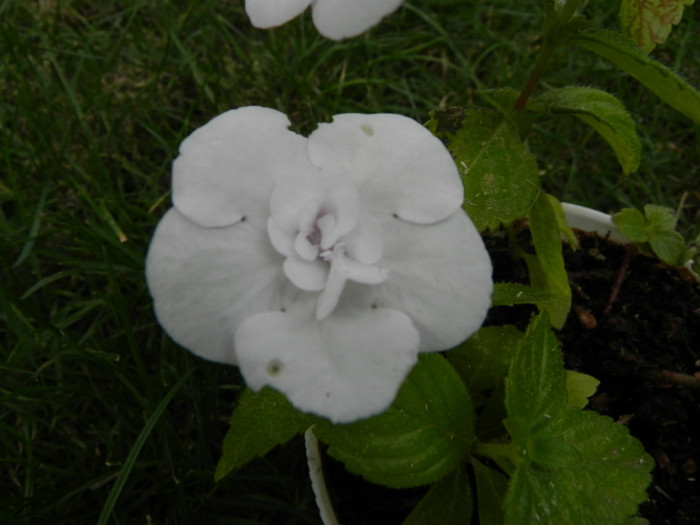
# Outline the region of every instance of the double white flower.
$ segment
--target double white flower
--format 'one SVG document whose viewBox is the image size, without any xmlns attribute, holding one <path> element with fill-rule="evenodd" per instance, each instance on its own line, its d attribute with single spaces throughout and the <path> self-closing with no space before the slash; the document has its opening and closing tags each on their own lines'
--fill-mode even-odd
<svg viewBox="0 0 700 525">
<path fill-rule="evenodd" d="M 239 365 L 248 385 L 255 390 L 268 385 L 284 393 L 296 407 L 342 423 L 369 416 L 386 409 L 421 352 L 446 350 L 460 343 L 480 326 L 489 307 L 492 288 L 490 259 L 476 230 L 461 207 L 463 188 L 453 160 L 440 141 L 411 119 L 391 114 L 343 114 L 320 126 L 307 138 L 290 131 L 286 115 L 268 108 L 248 107 L 224 113 L 196 131 L 183 142 L 173 168 L 173 208 L 160 220 L 147 256 L 147 279 L 160 323 L 175 340 L 203 358 Z"/>
<path fill-rule="evenodd" d="M 372 27 L 384 17 L 390 14 L 398 8 L 403 0 L 245 0 L 245 8 L 254 26 L 265 29 L 281 25 L 287 22 L 300 14 L 310 6 L 314 23 L 320 33 L 328 38 L 336 40 L 356 36 Z"/>
</svg>

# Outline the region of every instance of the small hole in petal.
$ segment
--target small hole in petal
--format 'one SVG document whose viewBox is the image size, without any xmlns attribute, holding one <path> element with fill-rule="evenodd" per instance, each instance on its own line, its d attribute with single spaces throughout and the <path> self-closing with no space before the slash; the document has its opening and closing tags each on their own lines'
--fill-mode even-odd
<svg viewBox="0 0 700 525">
<path fill-rule="evenodd" d="M 240 222 L 246 222 L 247 219 L 246 216 L 242 216 L 240 220 Z"/>
<path fill-rule="evenodd" d="M 283 370 L 284 364 L 281 360 L 277 359 L 272 359 L 267 366 L 267 371 L 268 375 L 272 376 L 276 376 L 280 374 Z"/>
<path fill-rule="evenodd" d="M 393 213 L 392 216 L 393 218 L 398 219 L 399 219 L 399 215 L 397 213 Z"/>
<path fill-rule="evenodd" d="M 282 313 L 286 312 L 286 308 L 282 307 L 280 308 L 280 312 L 284 312 Z"/>
</svg>

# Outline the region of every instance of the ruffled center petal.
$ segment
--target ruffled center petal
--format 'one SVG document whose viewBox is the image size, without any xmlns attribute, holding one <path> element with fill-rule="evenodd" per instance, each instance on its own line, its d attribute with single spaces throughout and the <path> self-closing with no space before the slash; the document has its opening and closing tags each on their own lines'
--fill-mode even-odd
<svg viewBox="0 0 700 525">
<path fill-rule="evenodd" d="M 358 191 L 353 182 L 347 179 L 305 175 L 291 180 L 279 183 L 273 192 L 271 200 L 271 214 L 267 228 L 271 243 L 278 252 L 286 257 L 283 267 L 285 274 L 294 285 L 304 291 L 321 292 L 318 297 L 315 316 L 317 320 L 325 319 L 335 310 L 347 281 L 368 285 L 382 284 L 388 277 L 388 270 L 376 264 L 382 254 L 382 242 L 380 224 L 363 208 Z"/>
</svg>

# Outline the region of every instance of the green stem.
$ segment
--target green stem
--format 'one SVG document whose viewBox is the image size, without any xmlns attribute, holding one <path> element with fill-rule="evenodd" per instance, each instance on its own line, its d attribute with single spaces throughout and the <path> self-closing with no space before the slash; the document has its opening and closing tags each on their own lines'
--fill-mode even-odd
<svg viewBox="0 0 700 525">
<path fill-rule="evenodd" d="M 473 454 L 475 455 L 489 458 L 500 464 L 502 459 L 506 458 L 516 465 L 522 461 L 515 447 L 512 443 L 491 443 L 481 442 L 477 440 L 474 445 Z"/>
<path fill-rule="evenodd" d="M 527 81 L 514 105 L 513 109 L 520 109 L 524 108 L 528 100 L 534 91 L 542 75 L 547 68 L 554 52 L 559 42 L 557 36 L 558 31 L 565 26 L 574 15 L 579 7 L 581 0 L 567 0 L 558 15 L 555 23 L 550 26 L 544 38 L 544 43 L 533 69 Z"/>
<path fill-rule="evenodd" d="M 533 93 L 538 83 L 540 78 L 546 69 L 556 46 L 553 40 L 547 39 L 543 47 L 532 71 L 525 85 L 521 91 L 518 98 L 515 103 L 513 109 L 523 109 L 532 93 Z"/>
</svg>

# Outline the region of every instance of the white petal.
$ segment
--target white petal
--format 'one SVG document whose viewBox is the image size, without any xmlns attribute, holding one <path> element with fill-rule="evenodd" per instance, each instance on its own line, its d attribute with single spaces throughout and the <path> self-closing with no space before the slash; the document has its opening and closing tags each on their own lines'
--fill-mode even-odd
<svg viewBox="0 0 700 525">
<path fill-rule="evenodd" d="M 334 263 L 338 265 L 346 279 L 359 283 L 369 285 L 376 285 L 384 282 L 388 279 L 389 272 L 386 268 L 360 263 L 342 255 L 335 258 Z"/>
<path fill-rule="evenodd" d="M 324 288 L 329 272 L 329 265 L 322 261 L 308 261 L 293 257 L 289 257 L 284 262 L 284 273 L 294 285 L 303 290 L 308 291 L 319 291 Z"/>
<path fill-rule="evenodd" d="M 313 222 L 321 205 L 326 188 L 326 179 L 320 175 L 316 169 L 312 172 L 285 172 L 273 189 L 269 206 L 272 217 L 280 227 L 298 229 L 301 222 Z M 304 211 L 304 217 L 301 216 Z"/>
<path fill-rule="evenodd" d="M 308 236 L 301 232 L 296 237 L 294 245 L 295 254 L 302 258 L 303 260 L 311 262 L 317 259 L 319 252 L 319 246 L 311 244 L 307 237 Z"/>
<path fill-rule="evenodd" d="M 384 221 L 383 228 L 385 243 L 381 265 L 390 271 L 386 283 L 375 286 L 356 285 L 348 281 L 344 294 L 343 301 L 393 308 L 402 311 L 410 316 L 420 333 L 422 351 L 436 351 L 452 348 L 464 340 L 481 326 L 491 303 L 492 281 L 492 268 L 489 256 L 478 233 L 464 212 L 459 210 L 445 220 L 431 225 L 415 225 L 398 219 Z"/>
<path fill-rule="evenodd" d="M 320 248 L 325 250 L 331 247 L 337 242 L 337 238 L 335 234 L 337 222 L 335 218 L 332 214 L 328 213 L 318 218 L 316 222 L 321 238 Z"/>
<path fill-rule="evenodd" d="M 360 207 L 358 191 L 352 181 L 345 179 L 338 179 L 335 185 L 326 194 L 323 205 L 324 210 L 334 217 L 334 223 L 323 229 L 323 237 L 322 248 L 327 249 L 331 247 L 344 235 L 356 227 L 359 221 L 359 213 Z"/>
<path fill-rule="evenodd" d="M 312 2 L 312 0 L 245 0 L 245 9 L 253 25 L 258 28 L 269 28 L 281 25 L 302 13 Z"/>
<path fill-rule="evenodd" d="M 180 154 L 173 164 L 173 203 L 178 210 L 191 220 L 204 227 L 215 227 L 231 225 L 244 217 L 266 220 L 268 211 L 273 181 L 276 177 L 290 173 L 313 170 L 309 163 L 306 148 L 307 139 L 289 130 L 289 121 L 284 114 L 271 109 L 256 107 L 246 107 L 223 113 L 195 131 L 183 141 L 180 147 Z"/>
<path fill-rule="evenodd" d="M 443 219 L 458 209 L 463 201 L 463 186 L 451 155 L 441 142 L 425 128 L 411 119 L 399 115 L 383 114 L 368 115 L 354 114 L 335 115 L 332 123 L 321 124 L 308 138 L 309 154 L 312 163 L 327 173 L 350 178 L 356 182 L 363 204 L 376 214 L 387 215 L 395 214 L 408 221 L 419 223 L 430 223 Z"/>
<path fill-rule="evenodd" d="M 329 38 L 336 40 L 356 36 L 377 24 L 381 19 L 394 11 L 399 7 L 403 0 L 316 0 L 313 4 L 313 17 L 314 23 L 320 33 Z"/>
<path fill-rule="evenodd" d="M 271 242 L 274 248 L 281 254 L 285 256 L 290 256 L 294 254 L 294 247 L 295 243 L 294 228 L 282 228 L 270 217 L 267 222 L 267 231 Z"/>
<path fill-rule="evenodd" d="M 264 229 L 246 221 L 228 227 L 211 229 L 200 228 L 173 208 L 163 217 L 154 234 L 146 259 L 146 276 L 159 322 L 173 339 L 186 348 L 206 359 L 233 364 L 237 362 L 233 347 L 233 335 L 243 319 L 258 313 L 286 308 L 300 292 L 292 286 L 282 272 L 282 257 L 271 248 Z"/>
<path fill-rule="evenodd" d="M 322 320 L 329 316 L 337 306 L 347 280 L 346 276 L 337 260 L 333 260 L 330 265 L 328 276 L 323 289 L 318 298 L 316 312 L 316 320 Z"/>
<path fill-rule="evenodd" d="M 360 221 L 359 226 L 352 232 L 344 237 L 343 241 L 346 246 L 346 252 L 349 257 L 365 264 L 374 264 L 381 258 L 383 251 L 383 246 L 381 228 L 377 219 L 371 214 L 363 210 L 359 212 Z"/>
<path fill-rule="evenodd" d="M 337 312 L 322 321 L 315 321 L 313 314 L 313 302 L 285 312 L 264 313 L 247 319 L 236 332 L 235 339 L 241 370 L 249 387 L 256 390 L 268 385 L 284 393 L 295 407 L 303 411 L 315 413 L 338 423 L 361 419 L 381 412 L 391 404 L 401 383 L 416 361 L 418 334 L 408 316 L 398 311 L 387 309 L 346 310 Z"/>
</svg>

